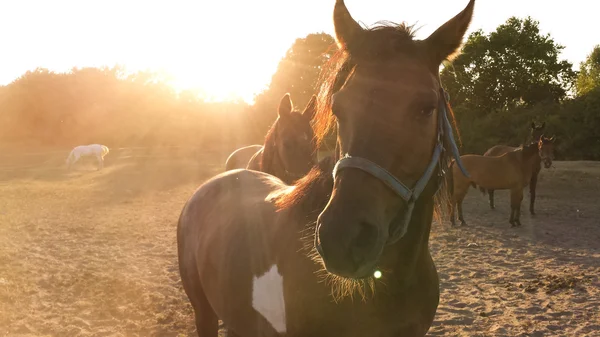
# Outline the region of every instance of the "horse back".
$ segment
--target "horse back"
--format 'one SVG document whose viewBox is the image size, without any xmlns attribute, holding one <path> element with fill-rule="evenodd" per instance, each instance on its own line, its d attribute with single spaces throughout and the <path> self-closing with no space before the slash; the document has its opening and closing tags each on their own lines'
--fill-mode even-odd
<svg viewBox="0 0 600 337">
<path fill-rule="evenodd" d="M 460 182 L 467 183 L 472 182 L 481 187 L 487 189 L 509 189 L 520 184 L 523 175 L 522 173 L 519 153 L 515 152 L 509 152 L 499 156 L 490 156 L 474 155 L 470 154 L 461 156 L 464 165 L 472 179 L 465 178 L 455 164 L 453 167 L 453 177 L 457 186 Z"/>
<path fill-rule="evenodd" d="M 261 145 L 252 145 L 243 147 L 236 150 L 227 158 L 225 168 L 226 171 L 237 169 L 246 168 L 249 162 L 254 155 L 264 147 Z"/>
<path fill-rule="evenodd" d="M 246 168 L 250 170 L 254 170 L 258 171 L 261 170 L 261 163 L 263 156 L 264 151 L 264 147 L 263 147 L 252 156 L 248 162 L 247 166 Z"/>
<path fill-rule="evenodd" d="M 484 156 L 500 156 L 506 153 L 511 152 L 517 149 L 517 148 L 505 145 L 496 145 L 484 152 Z"/>
</svg>

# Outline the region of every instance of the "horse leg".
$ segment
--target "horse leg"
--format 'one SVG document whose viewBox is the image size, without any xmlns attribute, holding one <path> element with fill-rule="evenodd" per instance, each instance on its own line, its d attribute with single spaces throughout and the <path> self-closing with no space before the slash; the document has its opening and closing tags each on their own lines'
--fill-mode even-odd
<svg viewBox="0 0 600 337">
<path fill-rule="evenodd" d="M 203 290 L 199 284 L 193 289 L 191 289 L 189 298 L 194 310 L 196 330 L 199 337 L 217 337 L 219 330 L 218 318 L 212 308 Z"/>
<path fill-rule="evenodd" d="M 98 170 L 102 169 L 103 167 L 103 160 L 102 156 L 97 156 L 98 166 Z"/>
<path fill-rule="evenodd" d="M 495 209 L 494 202 L 494 190 L 488 190 L 489 202 L 490 207 L 492 210 Z"/>
<path fill-rule="evenodd" d="M 206 301 L 200 306 L 194 307 L 195 322 L 197 333 L 199 337 L 217 337 L 219 332 L 218 319 L 205 297 L 201 300 Z"/>
<path fill-rule="evenodd" d="M 534 206 L 536 195 L 537 178 L 538 178 L 539 171 L 537 172 L 533 172 L 530 182 L 529 186 L 530 198 L 530 205 L 529 210 L 531 215 L 535 215 Z"/>
<path fill-rule="evenodd" d="M 463 204 L 464 197 L 460 199 L 458 203 L 458 215 L 459 219 L 461 222 L 461 226 L 465 226 L 467 225 L 464 219 L 463 212 L 462 204 Z"/>
<path fill-rule="evenodd" d="M 465 188 L 460 188 L 456 191 L 457 195 L 456 202 L 458 210 L 458 217 L 461 222 L 461 226 L 466 226 L 466 223 L 464 219 L 463 212 L 463 207 L 462 209 L 464 199 L 466 195 L 468 192 L 468 186 Z"/>
<path fill-rule="evenodd" d="M 451 200 L 450 212 L 450 216 L 451 226 L 456 226 L 456 222 L 455 221 L 456 218 L 455 213 L 456 205 L 457 203 L 453 196 Z"/>
<path fill-rule="evenodd" d="M 181 262 L 180 263 L 180 272 L 182 284 L 194 311 L 196 329 L 199 337 L 218 337 L 219 325 L 219 320 L 207 298 L 199 277 L 195 269 L 190 271 L 182 267 Z"/>
<path fill-rule="evenodd" d="M 511 190 L 511 217 L 509 221 L 512 227 L 521 226 L 520 219 L 520 209 L 523 197 L 523 190 L 520 186 Z"/>
<path fill-rule="evenodd" d="M 80 158 L 80 156 L 79 155 L 75 155 L 73 160 L 70 165 L 70 167 L 71 169 Z"/>
</svg>

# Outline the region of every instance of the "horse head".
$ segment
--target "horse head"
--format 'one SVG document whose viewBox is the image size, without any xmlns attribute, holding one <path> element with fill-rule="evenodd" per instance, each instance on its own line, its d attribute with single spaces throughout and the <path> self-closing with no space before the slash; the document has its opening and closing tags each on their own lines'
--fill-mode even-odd
<svg viewBox="0 0 600 337">
<path fill-rule="evenodd" d="M 538 143 L 539 155 L 543 163 L 545 168 L 550 168 L 554 159 L 554 145 L 556 139 L 554 135 L 549 138 L 544 137 L 542 133 L 539 139 Z"/>
<path fill-rule="evenodd" d="M 422 244 L 426 245 L 434 206 L 433 197 L 441 183 L 440 175 L 450 153 L 457 158 L 457 164 L 462 167 L 448 118 L 449 110 L 439 77 L 439 68 L 442 62 L 452 57 L 458 51 L 473 14 L 474 0 L 470 1 L 464 10 L 444 24 L 424 40 L 414 40 L 410 26 L 389 24 L 367 29 L 362 28 L 352 17 L 342 0 L 337 0 L 333 16 L 337 42 L 340 47 L 339 73 L 345 71 L 343 78 L 331 79 L 340 86 L 322 94 L 323 109 L 316 112 L 320 125 L 337 125 L 338 161 L 334 170 L 334 186 L 329 202 L 318 218 L 315 239 L 315 244 L 327 271 L 342 277 L 359 279 L 371 276 L 384 259 L 386 263 L 412 265 Z M 385 245 L 395 245 L 394 253 L 382 257 Z M 324 128 L 316 133 L 322 136 Z"/>
<path fill-rule="evenodd" d="M 278 118 L 266 137 L 265 146 L 261 167 L 264 171 L 278 176 L 288 183 L 300 178 L 307 174 L 310 170 L 317 162 L 317 151 L 312 127 L 310 123 L 314 115 L 316 97 L 313 96 L 303 111 L 294 110 L 292 101 L 289 94 L 285 94 L 281 100 L 278 109 Z M 281 174 L 277 174 L 276 170 L 282 170 Z M 277 168 L 269 168 L 276 164 Z"/>
</svg>

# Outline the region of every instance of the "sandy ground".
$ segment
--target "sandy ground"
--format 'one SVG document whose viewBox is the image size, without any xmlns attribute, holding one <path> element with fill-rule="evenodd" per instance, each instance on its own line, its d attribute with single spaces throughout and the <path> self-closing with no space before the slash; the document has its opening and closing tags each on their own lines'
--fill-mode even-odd
<svg viewBox="0 0 600 337">
<path fill-rule="evenodd" d="M 58 167 L 64 158 L 29 161 L 25 159 L 0 162 L 0 336 L 196 336 L 191 308 L 181 287 L 176 261 L 175 226 L 183 204 L 200 183 L 221 170 L 227 153 L 187 157 L 169 156 L 158 159 L 154 156 L 131 158 L 125 155 L 111 154 L 103 171 L 97 171 L 85 162 L 75 171 L 69 173 Z M 472 188 L 465 202 L 465 216 L 469 227 L 450 228 L 448 224 L 435 224 L 430 244 L 441 279 L 441 297 L 435 323 L 428 334 L 432 336 L 600 336 L 600 211 L 598 204 L 600 193 L 600 163 L 578 162 L 559 162 L 554 169 L 543 171 L 539 181 L 537 216 L 531 217 L 525 210 L 522 216 L 523 228 L 509 229 L 507 192 L 497 191 L 496 210 L 489 210 L 487 199 Z"/>
</svg>

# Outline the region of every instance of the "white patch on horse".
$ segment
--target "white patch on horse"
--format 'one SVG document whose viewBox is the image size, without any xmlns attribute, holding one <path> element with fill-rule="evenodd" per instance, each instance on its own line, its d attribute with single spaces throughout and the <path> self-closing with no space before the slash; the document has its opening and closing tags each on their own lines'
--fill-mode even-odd
<svg viewBox="0 0 600 337">
<path fill-rule="evenodd" d="M 283 277 L 279 274 L 277 266 L 273 265 L 266 273 L 258 277 L 254 276 L 253 281 L 253 307 L 268 320 L 278 333 L 286 333 L 285 302 L 283 292 Z"/>
</svg>

